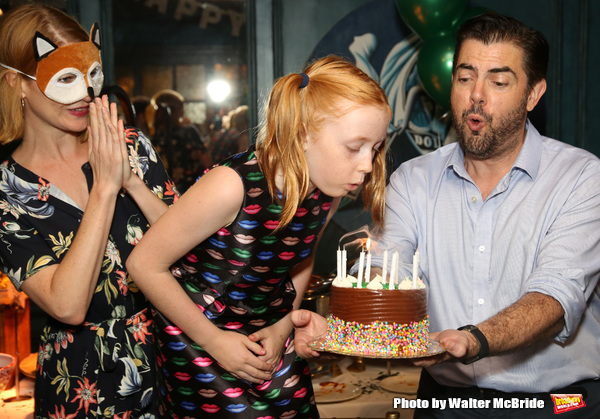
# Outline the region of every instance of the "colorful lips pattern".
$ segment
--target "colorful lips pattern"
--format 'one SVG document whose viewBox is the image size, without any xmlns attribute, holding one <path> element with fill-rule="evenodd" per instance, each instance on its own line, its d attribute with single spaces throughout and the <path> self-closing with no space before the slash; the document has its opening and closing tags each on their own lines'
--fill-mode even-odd
<svg viewBox="0 0 600 419">
<path fill-rule="evenodd" d="M 311 255 L 330 208 L 332 199 L 317 191 L 303 202 L 289 226 L 276 232 L 282 207 L 270 196 L 265 178 L 259 168 L 252 149 L 232 157 L 222 163 L 239 172 L 247 195 L 235 221 L 202 243 L 172 268 L 172 272 L 188 295 L 214 324 L 223 329 L 248 334 L 277 321 L 290 311 L 296 294 L 288 271 Z M 293 349 L 293 335 L 287 341 L 282 361 L 271 380 L 260 385 L 252 385 L 236 378 L 220 367 L 214 359 L 159 313 L 155 313 L 155 324 L 160 353 L 158 357 L 159 373 L 161 381 L 161 408 L 165 416 L 177 418 L 193 417 L 276 418 L 305 418 L 318 417 L 307 363 L 296 355 Z"/>
</svg>

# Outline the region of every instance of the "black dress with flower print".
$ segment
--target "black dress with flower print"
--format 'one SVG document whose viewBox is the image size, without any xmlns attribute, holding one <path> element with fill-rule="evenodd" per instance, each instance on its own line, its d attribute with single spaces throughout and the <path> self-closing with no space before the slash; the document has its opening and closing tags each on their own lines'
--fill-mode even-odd
<svg viewBox="0 0 600 419">
<path fill-rule="evenodd" d="M 291 311 L 296 294 L 290 275 L 292 269 L 311 255 L 332 203 L 332 198 L 317 190 L 301 203 L 292 221 L 286 228 L 276 231 L 282 207 L 273 200 L 251 147 L 247 152 L 230 157 L 221 164 L 237 171 L 243 182 L 245 193 L 242 207 L 234 221 L 211 236 L 172 267 L 172 273 L 188 295 L 214 324 L 224 330 L 234 331 L 247 335 L 278 321 Z M 283 356 L 270 381 L 257 385 L 236 378 L 220 366 L 211 355 L 192 341 L 164 316 L 154 311 L 157 342 L 161 352 L 158 356 L 161 403 L 161 414 L 175 418 L 193 417 L 270 418 L 318 418 L 308 364 L 294 353 L 292 332 L 285 344 Z"/>
<path fill-rule="evenodd" d="M 78 326 L 65 325 L 50 317 L 44 328 L 40 340 L 35 391 L 35 415 L 39 418 L 85 418 L 89 417 L 140 418 L 156 418 L 154 353 L 151 320 L 147 301 L 131 280 L 125 269 L 125 260 L 149 226 L 140 209 L 128 195 L 120 194 L 117 199 L 114 217 L 97 286 L 84 323 Z M 21 166 L 10 157 L 0 164 L 0 260 L 3 268 L 17 288 L 30 276 L 47 266 L 61 262 L 68 251 L 77 233 L 83 212 L 69 197 L 47 180 Z M 177 193 L 150 141 L 135 129 L 127 129 L 126 138 L 132 169 L 156 195 L 171 205 L 177 198 Z M 82 167 L 90 189 L 93 182 L 92 172 L 88 163 Z"/>
</svg>

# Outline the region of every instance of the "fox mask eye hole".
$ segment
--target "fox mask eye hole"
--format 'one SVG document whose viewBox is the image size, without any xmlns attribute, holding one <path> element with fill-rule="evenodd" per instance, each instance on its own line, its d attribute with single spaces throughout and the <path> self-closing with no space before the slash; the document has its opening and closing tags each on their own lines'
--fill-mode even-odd
<svg viewBox="0 0 600 419">
<path fill-rule="evenodd" d="M 67 73 L 60 77 L 58 80 L 59 83 L 69 84 L 74 82 L 77 78 L 77 75 L 76 75 L 72 73 Z"/>
</svg>

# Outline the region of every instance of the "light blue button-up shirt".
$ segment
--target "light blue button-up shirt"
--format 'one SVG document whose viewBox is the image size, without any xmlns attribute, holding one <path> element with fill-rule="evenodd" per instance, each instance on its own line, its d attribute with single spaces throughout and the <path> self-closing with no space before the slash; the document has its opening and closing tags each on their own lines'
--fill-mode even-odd
<svg viewBox="0 0 600 419">
<path fill-rule="evenodd" d="M 451 144 L 402 164 L 391 177 L 386 196 L 386 222 L 382 245 L 391 251 L 397 249 L 405 266 L 404 275 L 410 276 L 413 253 L 419 247 L 421 275 L 428 286 L 428 304 L 431 332 L 454 329 L 466 324 L 477 324 L 496 314 L 531 291 L 553 296 L 565 310 L 565 326 L 556 338 L 512 353 L 485 358 L 470 365 L 448 362 L 427 369 L 440 384 L 455 386 L 477 386 L 505 391 L 541 392 L 563 387 L 577 381 L 600 376 L 600 293 L 598 282 L 600 271 L 600 160 L 588 152 L 543 136 L 528 122 L 525 142 L 514 165 L 485 200 L 464 167 L 464 155 L 458 144 Z M 373 266 L 381 266 L 381 257 L 373 257 Z"/>
</svg>

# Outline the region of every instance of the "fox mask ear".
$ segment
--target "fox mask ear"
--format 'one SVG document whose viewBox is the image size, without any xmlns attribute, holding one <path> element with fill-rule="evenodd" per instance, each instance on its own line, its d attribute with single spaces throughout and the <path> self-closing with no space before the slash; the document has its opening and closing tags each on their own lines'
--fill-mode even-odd
<svg viewBox="0 0 600 419">
<path fill-rule="evenodd" d="M 96 22 L 92 26 L 90 33 L 90 41 L 99 49 L 97 50 L 101 50 L 101 40 L 99 26 Z"/>
<path fill-rule="evenodd" d="M 34 35 L 33 44 L 35 57 L 38 62 L 36 76 L 38 85 L 47 97 L 62 104 L 68 104 L 76 102 L 92 95 L 99 95 L 102 87 L 104 77 L 102 71 L 100 53 L 100 34 L 98 25 L 94 24 L 90 32 L 90 40 L 59 47 L 44 35 L 38 32 Z"/>
<path fill-rule="evenodd" d="M 35 58 L 37 62 L 42 60 L 54 51 L 58 49 L 58 48 L 54 43 L 39 32 L 36 31 L 33 40 L 33 46 Z"/>
</svg>

